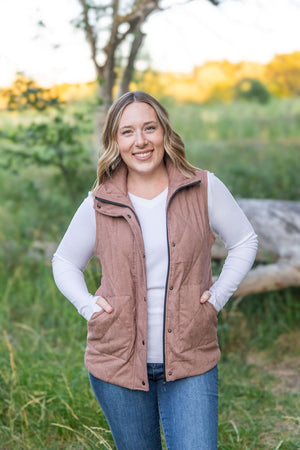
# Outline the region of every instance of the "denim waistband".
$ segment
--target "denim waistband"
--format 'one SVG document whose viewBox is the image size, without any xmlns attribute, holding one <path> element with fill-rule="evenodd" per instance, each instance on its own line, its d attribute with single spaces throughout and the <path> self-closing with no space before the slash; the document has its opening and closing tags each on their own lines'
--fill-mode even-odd
<svg viewBox="0 0 300 450">
<path fill-rule="evenodd" d="M 164 378 L 164 364 L 162 363 L 147 363 L 148 380 L 157 381 Z"/>
</svg>

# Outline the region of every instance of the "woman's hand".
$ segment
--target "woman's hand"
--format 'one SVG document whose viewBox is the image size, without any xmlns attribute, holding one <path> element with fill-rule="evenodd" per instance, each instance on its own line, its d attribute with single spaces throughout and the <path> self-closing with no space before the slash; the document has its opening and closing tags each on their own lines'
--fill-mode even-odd
<svg viewBox="0 0 300 450">
<path fill-rule="evenodd" d="M 201 296 L 200 301 L 202 303 L 203 303 L 207 302 L 211 296 L 211 295 L 210 291 L 206 290 L 206 292 L 205 290 Z"/>
<path fill-rule="evenodd" d="M 100 306 L 104 311 L 108 313 L 112 313 L 113 309 L 113 308 L 103 297 L 99 296 L 96 301 L 96 304 Z"/>
<path fill-rule="evenodd" d="M 96 301 L 96 304 L 100 306 L 105 312 L 109 313 L 109 314 L 113 312 L 113 308 L 103 297 L 99 296 Z M 98 313 L 99 312 L 94 312 L 90 319 L 94 318 Z"/>
</svg>

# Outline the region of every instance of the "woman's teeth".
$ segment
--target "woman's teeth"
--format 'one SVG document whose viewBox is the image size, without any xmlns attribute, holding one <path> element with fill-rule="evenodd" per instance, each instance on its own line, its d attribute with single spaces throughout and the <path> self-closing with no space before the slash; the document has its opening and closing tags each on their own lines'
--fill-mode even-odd
<svg viewBox="0 0 300 450">
<path fill-rule="evenodd" d="M 149 156 L 151 153 L 151 151 L 147 151 L 149 152 L 137 153 L 135 153 L 135 156 L 144 157 Z"/>
</svg>

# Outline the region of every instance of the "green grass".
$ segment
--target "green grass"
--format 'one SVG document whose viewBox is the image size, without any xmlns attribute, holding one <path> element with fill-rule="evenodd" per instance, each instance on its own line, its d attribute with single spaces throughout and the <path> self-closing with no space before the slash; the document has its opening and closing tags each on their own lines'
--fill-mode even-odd
<svg viewBox="0 0 300 450">
<path fill-rule="evenodd" d="M 226 364 L 221 364 L 220 391 L 220 409 L 219 432 L 220 437 L 219 449 L 273 449 L 277 448 L 288 449 L 298 449 L 300 444 L 299 421 L 299 398 L 298 391 L 281 393 L 278 388 L 278 380 L 265 369 L 256 365 L 244 364 L 235 357 L 230 357 Z"/>
<path fill-rule="evenodd" d="M 74 449 L 115 448 L 104 417 L 91 391 L 83 361 L 86 336 L 86 324 L 74 308 L 58 291 L 53 282 L 50 260 L 33 249 L 37 242 L 58 242 L 77 207 L 93 184 L 96 170 L 83 162 L 75 179 L 67 186 L 57 168 L 18 164 L 0 169 L 0 187 L 3 200 L 0 207 L 0 280 L 2 291 L 0 306 L 0 449 Z M 219 317 L 219 336 L 223 354 L 220 366 L 220 386 L 219 449 L 280 449 L 289 450 L 300 448 L 300 402 L 299 397 L 300 343 L 299 322 L 300 318 L 299 289 L 290 289 L 231 300 Z M 229 105 L 170 105 L 170 113 L 174 127 L 184 138 L 189 159 L 196 165 L 210 170 L 220 177 L 237 197 L 299 199 L 300 99 L 273 101 L 267 105 L 236 103 Z M 93 134 L 95 105 L 82 103 L 65 105 L 64 114 L 71 120 L 77 120 L 82 139 L 89 153 L 95 142 Z M 9 151 L 10 146 L 16 145 L 7 135 L 17 133 L 18 125 L 27 126 L 34 120 L 51 120 L 51 114 L 41 117 L 34 112 L 24 114 L 3 113 L 0 119 L 0 127 L 7 132 L 0 140 L 1 150 Z M 85 274 L 90 291 L 94 291 L 99 283 L 99 267 L 93 259 Z"/>
<path fill-rule="evenodd" d="M 1 356 L 0 389 L 1 407 L 0 418 L 1 448 L 55 449 L 62 448 L 101 448 L 98 442 L 107 441 L 103 448 L 111 448 L 112 440 L 103 416 L 91 392 L 83 361 L 86 327 L 85 320 L 81 318 L 57 291 L 53 284 L 50 265 L 34 264 L 28 262 L 15 270 L 6 286 L 1 307 Z"/>
<path fill-rule="evenodd" d="M 269 104 L 263 105 L 256 103 L 235 102 L 235 103 L 211 105 L 204 104 L 200 105 L 196 104 L 176 104 L 170 108 L 170 116 L 174 127 L 183 137 L 186 142 L 192 135 L 196 140 L 223 141 L 234 139 L 245 139 L 249 138 L 270 139 L 299 137 L 300 113 L 300 99 L 289 99 L 279 100 L 273 99 Z"/>
<path fill-rule="evenodd" d="M 273 101 L 267 105 L 238 103 L 223 105 L 179 105 L 171 111 L 171 117 L 174 128 L 183 138 L 189 160 L 195 165 L 214 172 L 228 187 L 235 196 L 247 198 L 274 198 L 290 200 L 298 200 L 300 195 L 300 180 L 298 175 L 300 168 L 300 100 Z"/>
<path fill-rule="evenodd" d="M 9 449 L 104 448 L 114 448 L 106 422 L 92 394 L 83 360 L 86 331 L 86 323 L 54 287 L 49 264 L 33 263 L 25 260 L 23 265 L 15 268 L 8 281 L 4 280 L 4 267 L 1 267 L 1 284 L 6 285 L 1 304 L 1 334 L 0 353 L 1 357 L 0 388 L 1 407 L 0 418 L 1 448 Z M 300 404 L 298 390 L 279 388 L 280 381 L 267 367 L 274 362 L 289 367 L 282 357 L 282 350 L 299 360 L 300 344 L 295 352 L 295 343 L 287 343 L 287 337 L 280 343 L 273 332 L 272 343 L 279 345 L 280 356 L 273 352 L 268 338 L 263 348 L 266 352 L 264 358 L 265 365 L 253 363 L 253 358 L 258 355 L 261 348 L 257 343 L 257 336 L 253 329 L 250 301 L 245 300 L 244 308 L 235 309 L 233 304 L 229 306 L 220 321 L 220 339 L 223 355 L 220 365 L 220 449 L 275 448 L 282 440 L 285 444 L 281 448 L 296 448 L 300 443 L 299 425 L 300 415 Z M 261 333 L 281 317 L 285 308 L 291 308 L 295 317 L 282 319 L 282 329 L 287 333 L 294 331 L 294 339 L 300 341 L 297 325 L 299 321 L 299 307 L 293 308 L 291 291 L 288 302 L 276 311 L 275 304 L 267 326 L 265 322 L 265 314 L 256 315 L 256 330 Z M 91 290 L 96 286 L 94 262 L 88 270 L 87 279 Z M 278 294 L 276 301 L 284 301 L 283 295 Z M 268 308 L 268 297 L 263 301 Z M 227 324 L 227 328 L 222 327 L 223 322 Z M 103 438 L 107 444 L 99 442 Z M 247 320 L 248 314 L 252 320 Z"/>
</svg>

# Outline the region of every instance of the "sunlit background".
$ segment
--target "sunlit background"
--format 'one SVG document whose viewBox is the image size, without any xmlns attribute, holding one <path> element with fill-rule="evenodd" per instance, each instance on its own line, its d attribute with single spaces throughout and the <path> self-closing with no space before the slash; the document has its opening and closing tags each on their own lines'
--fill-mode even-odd
<svg viewBox="0 0 300 450">
<path fill-rule="evenodd" d="M 176 6 L 179 2 L 175 0 L 164 3 L 174 5 L 165 11 L 154 13 L 142 27 L 147 35 L 138 67 L 143 68 L 150 64 L 151 68 L 161 71 L 190 72 L 196 67 L 208 61 L 221 61 L 225 59 L 231 62 L 248 61 L 267 64 L 276 54 L 285 54 L 300 50 L 300 2 L 293 0 L 225 0 L 217 8 L 205 0 L 192 1 L 187 4 Z M 43 85 L 92 81 L 96 78 L 94 68 L 90 58 L 90 50 L 81 30 L 75 30 L 70 21 L 79 15 L 80 9 L 79 3 L 75 0 L 53 0 L 49 1 L 29 0 L 0 1 L 0 86 L 8 86 L 12 81 L 16 73 L 21 71 L 33 78 Z"/>
<path fill-rule="evenodd" d="M 249 207 L 249 218 L 255 225 L 261 246 L 250 282 L 244 284 L 243 295 L 233 297 L 219 315 L 218 335 L 223 355 L 219 366 L 220 385 L 219 449 L 253 449 L 292 450 L 300 448 L 300 377 L 300 293 L 299 289 L 300 169 L 300 0 L 223 0 L 215 7 L 212 0 L 164 0 L 164 10 L 151 14 L 141 27 L 145 36 L 128 89 L 142 89 L 157 97 L 167 107 L 174 128 L 184 139 L 188 159 L 195 165 L 215 173 L 226 185 L 241 204 Z M 90 390 L 83 358 L 86 336 L 86 322 L 58 291 L 52 277 L 51 258 L 77 208 L 94 185 L 105 107 L 103 88 L 106 80 L 97 74 L 83 30 L 74 27 L 82 8 L 78 0 L 1 0 L 0 5 L 0 275 L 0 449 L 115 449 L 114 444 L 105 419 Z M 127 40 L 115 56 L 113 98 L 117 96 L 129 46 Z M 88 288 L 93 293 L 101 283 L 101 268 L 93 258 L 84 272 Z M 224 261 L 224 247 L 215 247 L 212 257 L 213 275 L 218 277 Z M 98 38 L 101 45 L 108 38 L 108 21 Z M 123 11 L 129 10 L 133 0 L 121 0 Z M 97 56 L 99 66 L 106 58 L 100 50 Z M 88 0 L 92 4 L 108 5 L 109 1 Z"/>
</svg>

